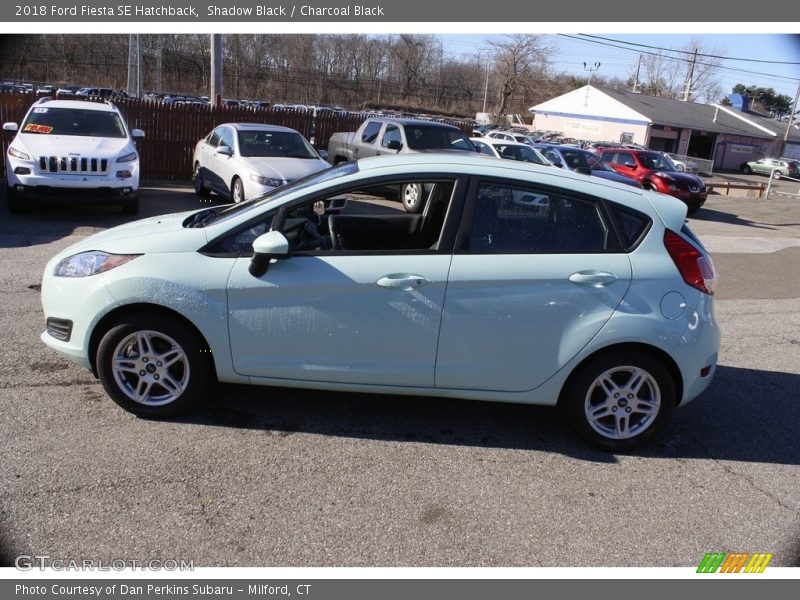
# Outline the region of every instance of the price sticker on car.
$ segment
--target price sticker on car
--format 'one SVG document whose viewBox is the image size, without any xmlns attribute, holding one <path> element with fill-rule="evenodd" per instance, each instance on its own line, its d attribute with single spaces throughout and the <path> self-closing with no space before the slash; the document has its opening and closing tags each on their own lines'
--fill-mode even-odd
<svg viewBox="0 0 800 600">
<path fill-rule="evenodd" d="M 29 123 L 31 124 L 27 124 L 23 130 L 25 132 L 48 134 L 52 132 L 53 128 L 52 126 L 37 124 Z"/>
</svg>

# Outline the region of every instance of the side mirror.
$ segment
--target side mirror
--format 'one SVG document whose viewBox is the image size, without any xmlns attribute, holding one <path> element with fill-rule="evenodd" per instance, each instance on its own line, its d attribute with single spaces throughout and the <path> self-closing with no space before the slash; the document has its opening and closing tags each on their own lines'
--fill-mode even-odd
<svg viewBox="0 0 800 600">
<path fill-rule="evenodd" d="M 389 150 L 400 151 L 403 147 L 402 143 L 398 140 L 391 140 L 388 145 L 387 147 Z"/>
<path fill-rule="evenodd" d="M 143 130 L 139 129 L 134 129 L 132 130 L 131 131 L 131 137 L 134 139 L 141 139 L 145 138 L 145 133 Z"/>
<path fill-rule="evenodd" d="M 226 145 L 220 145 L 217 150 L 216 154 L 230 157 L 233 155 L 233 151 L 231 147 Z"/>
<path fill-rule="evenodd" d="M 328 158 L 328 154 L 326 150 L 319 150 L 318 153 L 319 156 L 324 160 Z"/>
<path fill-rule="evenodd" d="M 250 274 L 258 278 L 263 276 L 267 271 L 270 263 L 272 259 L 280 259 L 289 257 L 289 243 L 285 236 L 279 231 L 270 231 L 256 238 L 252 245 L 254 253 L 249 268 Z"/>
<path fill-rule="evenodd" d="M 18 124 L 14 122 L 7 122 L 3 124 L 3 130 L 6 131 L 10 132 L 14 132 L 18 131 Z"/>
</svg>

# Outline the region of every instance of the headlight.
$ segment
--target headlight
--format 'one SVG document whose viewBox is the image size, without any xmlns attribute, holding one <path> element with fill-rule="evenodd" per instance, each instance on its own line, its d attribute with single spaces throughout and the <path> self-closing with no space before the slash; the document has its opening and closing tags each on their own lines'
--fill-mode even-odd
<svg viewBox="0 0 800 600">
<path fill-rule="evenodd" d="M 29 160 L 31 157 L 27 154 L 16 149 L 12 147 L 8 147 L 8 154 L 11 156 L 21 159 L 25 160 Z"/>
<path fill-rule="evenodd" d="M 130 162 L 136 160 L 137 156 L 136 152 L 131 152 L 127 154 L 119 157 L 118 157 L 116 161 L 118 163 Z"/>
<path fill-rule="evenodd" d="M 253 181 L 262 185 L 273 187 L 279 187 L 287 183 L 284 180 L 275 178 L 270 178 L 257 175 L 253 174 L 250 174 L 249 178 Z"/>
<path fill-rule="evenodd" d="M 111 254 L 99 251 L 88 251 L 67 258 L 59 262 L 54 271 L 54 275 L 58 277 L 85 277 L 105 272 L 128 262 L 139 256 L 138 254 L 130 255 L 121 255 Z"/>
</svg>

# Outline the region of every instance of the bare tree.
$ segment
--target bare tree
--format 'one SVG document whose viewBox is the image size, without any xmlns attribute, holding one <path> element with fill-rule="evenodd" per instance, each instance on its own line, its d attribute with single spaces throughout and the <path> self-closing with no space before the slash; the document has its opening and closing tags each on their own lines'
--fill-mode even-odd
<svg viewBox="0 0 800 600">
<path fill-rule="evenodd" d="M 549 48 L 543 36 L 516 34 L 505 37 L 502 41 L 490 42 L 493 65 L 494 78 L 499 89 L 499 101 L 497 112 L 501 116 L 507 113 L 510 101 L 515 94 L 527 91 L 533 86 L 536 79 L 546 73 L 548 66 L 548 56 Z"/>
<path fill-rule="evenodd" d="M 709 102 L 717 99 L 722 91 L 717 78 L 722 61 L 706 55 L 724 56 L 725 48 L 709 46 L 698 40 L 694 39 L 674 51 L 660 51 L 642 55 L 640 75 L 642 93 L 655 96 L 678 99 L 683 97 L 687 86 L 689 86 L 689 99 L 704 102 Z M 697 60 L 692 56 L 697 50 Z M 634 76 L 636 70 L 634 66 L 631 74 Z"/>
</svg>

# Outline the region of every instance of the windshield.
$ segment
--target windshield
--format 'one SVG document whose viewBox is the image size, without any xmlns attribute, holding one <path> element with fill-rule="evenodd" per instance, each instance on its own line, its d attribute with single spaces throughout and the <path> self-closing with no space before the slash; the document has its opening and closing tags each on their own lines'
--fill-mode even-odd
<svg viewBox="0 0 800 600">
<path fill-rule="evenodd" d="M 532 148 L 526 145 L 527 146 L 520 146 L 521 160 L 537 164 L 544 165 L 549 165 L 549 163 L 539 152 Z"/>
<path fill-rule="evenodd" d="M 638 155 L 639 160 L 645 168 L 658 171 L 671 172 L 677 171 L 671 160 L 663 155 L 653 152 L 640 152 Z"/>
<path fill-rule="evenodd" d="M 32 110 L 23 124 L 21 132 L 29 134 L 80 136 L 115 138 L 126 138 L 126 131 L 118 113 L 84 109 L 37 107 Z"/>
<path fill-rule="evenodd" d="M 409 147 L 414 150 L 447 149 L 465 150 L 475 152 L 475 147 L 466 135 L 458 129 L 447 127 L 419 125 L 414 125 L 405 127 L 407 142 Z"/>
<path fill-rule="evenodd" d="M 306 159 L 316 159 L 317 155 L 313 148 L 299 133 L 278 131 L 250 130 L 239 130 L 238 135 L 240 155 L 244 157 L 286 157 Z"/>
<path fill-rule="evenodd" d="M 568 167 L 573 170 L 582 167 L 597 171 L 614 171 L 602 161 L 599 156 L 587 151 L 575 149 L 576 150 L 561 150 L 561 153 Z"/>
<path fill-rule="evenodd" d="M 316 172 L 270 191 L 255 198 L 235 204 L 224 206 L 203 218 L 202 226 L 220 222 L 237 215 L 259 208 L 265 204 L 274 202 L 303 189 L 344 176 L 354 174 L 359 171 L 357 164 L 353 162 L 347 162 L 335 167 Z"/>
</svg>

